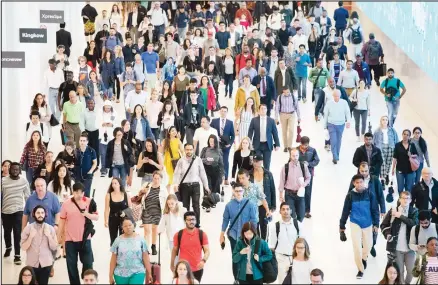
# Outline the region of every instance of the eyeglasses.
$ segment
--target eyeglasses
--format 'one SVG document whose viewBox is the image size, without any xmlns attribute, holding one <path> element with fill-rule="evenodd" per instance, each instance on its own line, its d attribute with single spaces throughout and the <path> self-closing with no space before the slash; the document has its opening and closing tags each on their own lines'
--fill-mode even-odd
<svg viewBox="0 0 438 285">
<path fill-rule="evenodd" d="M 187 218 L 186 221 L 190 222 L 191 221 L 196 221 L 196 218 Z"/>
<path fill-rule="evenodd" d="M 234 190 L 235 193 L 242 193 L 245 191 L 243 190 Z"/>
</svg>

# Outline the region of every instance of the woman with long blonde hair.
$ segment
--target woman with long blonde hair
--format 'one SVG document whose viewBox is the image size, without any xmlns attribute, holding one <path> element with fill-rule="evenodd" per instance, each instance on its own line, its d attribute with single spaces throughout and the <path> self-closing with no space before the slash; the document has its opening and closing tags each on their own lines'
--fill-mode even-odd
<svg viewBox="0 0 438 285">
<path fill-rule="evenodd" d="M 79 101 L 86 106 L 87 104 L 87 102 L 90 98 L 89 94 L 88 96 L 88 91 L 86 87 L 82 84 L 78 84 L 76 91 L 76 92 L 78 96 Z"/>
<path fill-rule="evenodd" d="M 179 202 L 175 194 L 169 194 L 166 199 L 162 218 L 158 226 L 158 233 L 161 234 L 165 231 L 168 238 L 169 244 L 169 249 L 172 250 L 173 246 L 173 238 L 175 234 L 185 227 L 184 218 L 183 219 L 184 214 L 187 210 L 183 207 L 181 202 Z"/>
<path fill-rule="evenodd" d="M 253 161 L 252 157 L 254 154 L 254 152 L 252 148 L 252 143 L 250 138 L 246 136 L 241 139 L 240 142 L 238 149 L 235 151 L 233 159 L 232 174 L 232 178 L 235 178 L 236 172 L 241 169 L 245 169 L 249 171 L 253 169 Z"/>
<path fill-rule="evenodd" d="M 295 242 L 293 248 L 292 257 L 292 261 L 287 275 L 282 284 L 310 284 L 310 274 L 313 269 L 313 266 L 310 260 L 310 251 L 309 246 L 307 242 L 304 238 L 298 238 Z"/>
<path fill-rule="evenodd" d="M 125 66 L 123 54 L 121 46 L 118 45 L 114 47 L 115 56 L 114 60 L 115 64 L 115 69 L 116 75 L 115 79 L 116 95 L 116 103 L 120 103 L 120 95 L 121 91 L 120 82 L 120 78 L 121 74 L 125 71 Z"/>
</svg>

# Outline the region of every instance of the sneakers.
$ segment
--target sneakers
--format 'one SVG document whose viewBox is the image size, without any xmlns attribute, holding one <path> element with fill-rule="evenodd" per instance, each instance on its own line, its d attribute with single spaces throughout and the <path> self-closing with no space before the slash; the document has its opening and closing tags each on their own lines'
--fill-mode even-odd
<svg viewBox="0 0 438 285">
<path fill-rule="evenodd" d="M 361 142 L 361 140 L 360 136 L 357 136 L 357 142 Z"/>
<path fill-rule="evenodd" d="M 151 247 L 152 253 L 152 255 L 157 255 L 156 245 L 154 244 L 153 243 Z"/>
<path fill-rule="evenodd" d="M 307 99 L 305 98 L 303 98 L 303 103 L 306 103 L 307 101 Z"/>
<path fill-rule="evenodd" d="M 325 145 L 324 149 L 328 152 L 330 151 L 330 145 Z"/>
<path fill-rule="evenodd" d="M 21 257 L 16 255 L 14 258 L 14 264 L 19 265 L 21 265 L 22 261 L 21 263 Z"/>
<path fill-rule="evenodd" d="M 212 212 L 211 211 L 211 208 L 207 208 L 206 211 L 208 213 Z"/>
<path fill-rule="evenodd" d="M 335 159 L 334 159 L 331 161 L 335 164 L 337 164 L 337 160 Z"/>
<path fill-rule="evenodd" d="M 385 180 L 385 184 L 388 185 L 389 185 L 389 177 L 390 176 L 386 175 Z"/>
<path fill-rule="evenodd" d="M 6 250 L 4 254 L 4 256 L 5 258 L 10 256 L 12 249 L 12 247 L 8 248 L 6 248 Z"/>
<path fill-rule="evenodd" d="M 310 218 L 312 217 L 310 213 L 311 212 L 307 212 L 306 214 L 305 212 L 305 218 L 311 219 Z"/>
<path fill-rule="evenodd" d="M 356 276 L 357 279 L 362 279 L 363 277 L 363 272 L 359 271 L 358 272 Z"/>
<path fill-rule="evenodd" d="M 370 254 L 374 257 L 376 257 L 376 251 L 374 247 L 375 246 L 373 246 L 370 252 Z"/>
<path fill-rule="evenodd" d="M 362 263 L 364 267 L 365 270 L 367 267 L 367 261 L 362 259 Z"/>
<path fill-rule="evenodd" d="M 287 153 L 288 152 L 288 148 L 284 148 L 284 152 Z"/>
</svg>

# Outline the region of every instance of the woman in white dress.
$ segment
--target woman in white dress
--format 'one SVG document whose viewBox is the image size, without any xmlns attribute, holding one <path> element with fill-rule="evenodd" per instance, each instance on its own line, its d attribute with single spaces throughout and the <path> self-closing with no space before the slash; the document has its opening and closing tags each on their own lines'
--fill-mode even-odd
<svg viewBox="0 0 438 285">
<path fill-rule="evenodd" d="M 251 96 L 246 101 L 246 102 L 243 109 L 240 114 L 239 135 L 239 139 L 243 138 L 248 136 L 248 132 L 251 120 L 256 116 L 254 100 Z"/>
<path fill-rule="evenodd" d="M 50 142 L 52 130 L 51 128 L 50 121 L 52 113 L 50 108 L 46 101 L 45 100 L 45 96 L 40 93 L 37 93 L 34 98 L 33 103 L 31 107 L 31 111 L 38 111 L 41 117 L 40 118 L 40 122 L 43 123 L 48 131 L 49 138 L 49 142 Z M 48 145 L 48 143 L 47 142 L 46 149 Z"/>
<path fill-rule="evenodd" d="M 117 25 L 117 31 L 120 32 L 122 17 L 120 11 L 120 10 L 117 4 L 114 4 L 112 7 L 112 9 L 110 17 L 110 21 L 111 27 L 113 23 L 116 23 Z"/>
</svg>

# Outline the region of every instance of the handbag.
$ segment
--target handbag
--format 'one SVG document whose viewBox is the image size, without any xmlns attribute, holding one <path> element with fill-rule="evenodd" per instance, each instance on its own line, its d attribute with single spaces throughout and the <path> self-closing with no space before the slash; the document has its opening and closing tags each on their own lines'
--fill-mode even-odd
<svg viewBox="0 0 438 285">
<path fill-rule="evenodd" d="M 297 128 L 297 135 L 296 142 L 299 143 L 301 142 L 301 134 L 302 130 L 300 126 L 300 123 L 298 123 Z"/>
<path fill-rule="evenodd" d="M 379 69 L 378 71 L 380 72 L 378 72 L 380 76 L 385 76 L 387 72 L 387 67 L 386 63 L 383 62 L 379 64 Z"/>
<path fill-rule="evenodd" d="M 52 114 L 49 122 L 52 127 L 55 126 L 59 125 L 59 122 L 53 114 Z"/>
<path fill-rule="evenodd" d="M 358 91 L 357 86 L 356 86 L 356 90 L 355 97 L 353 94 L 352 99 L 356 99 L 354 100 L 356 101 L 350 100 L 350 112 L 354 112 L 353 111 L 356 107 L 358 104 L 357 99 L 357 95 Z M 354 84 L 356 85 L 356 83 Z"/>
<path fill-rule="evenodd" d="M 411 167 L 412 171 L 416 171 L 418 170 L 420 166 L 420 162 L 418 156 L 419 155 L 412 155 L 410 151 L 411 147 L 411 143 L 409 146 L 408 152 L 409 160 Z"/>
<path fill-rule="evenodd" d="M 171 163 L 174 171 L 176 168 L 177 164 L 179 160 L 179 157 L 178 159 L 174 159 L 173 156 L 171 148 L 169 151 L 171 158 Z"/>
</svg>

